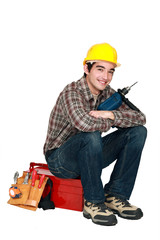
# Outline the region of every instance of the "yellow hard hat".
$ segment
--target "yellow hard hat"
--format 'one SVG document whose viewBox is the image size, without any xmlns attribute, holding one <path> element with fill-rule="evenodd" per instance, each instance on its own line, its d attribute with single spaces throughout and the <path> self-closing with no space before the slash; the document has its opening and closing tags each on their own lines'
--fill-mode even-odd
<svg viewBox="0 0 160 240">
<path fill-rule="evenodd" d="M 84 66 L 87 61 L 91 62 L 89 61 L 106 61 L 111 62 L 117 65 L 115 66 L 117 67 L 121 65 L 122 64 L 117 63 L 117 53 L 115 49 L 116 48 L 113 48 L 110 44 L 106 43 L 101 43 L 103 44 L 96 44 L 91 47 L 88 51 L 87 55 L 83 62 L 83 64 Z"/>
</svg>

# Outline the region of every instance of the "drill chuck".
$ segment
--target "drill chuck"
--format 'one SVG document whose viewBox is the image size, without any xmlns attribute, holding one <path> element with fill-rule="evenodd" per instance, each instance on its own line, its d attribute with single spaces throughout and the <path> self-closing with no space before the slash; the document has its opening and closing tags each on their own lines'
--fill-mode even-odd
<svg viewBox="0 0 160 240">
<path fill-rule="evenodd" d="M 124 88 L 121 90 L 122 89 L 118 89 L 118 91 L 122 96 L 123 94 L 123 96 L 127 94 L 136 83 L 137 85 L 137 82 L 134 83 L 134 84 L 129 87 Z"/>
</svg>

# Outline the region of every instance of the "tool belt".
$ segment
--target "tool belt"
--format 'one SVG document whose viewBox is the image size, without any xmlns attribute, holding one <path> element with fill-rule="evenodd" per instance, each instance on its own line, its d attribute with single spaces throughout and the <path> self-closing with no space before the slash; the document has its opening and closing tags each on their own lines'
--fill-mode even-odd
<svg viewBox="0 0 160 240">
<path fill-rule="evenodd" d="M 42 210 L 51 209 L 55 209 L 54 204 L 50 199 L 51 192 L 52 186 L 52 182 L 48 177 L 44 176 L 43 177 L 43 182 L 42 180 L 42 176 L 38 176 L 38 174 L 33 185 L 33 180 L 31 179 L 32 173 L 27 172 L 23 172 L 23 173 L 22 177 L 18 178 L 17 177 L 16 184 L 12 184 L 12 185 L 9 191 L 10 191 L 10 198 L 8 202 L 8 204 L 14 205 L 26 209 L 35 211 L 38 207 L 44 209 Z M 50 186 L 50 191 L 47 196 L 43 197 L 42 195 L 46 184 Z M 27 182 L 26 180 L 27 177 Z"/>
</svg>

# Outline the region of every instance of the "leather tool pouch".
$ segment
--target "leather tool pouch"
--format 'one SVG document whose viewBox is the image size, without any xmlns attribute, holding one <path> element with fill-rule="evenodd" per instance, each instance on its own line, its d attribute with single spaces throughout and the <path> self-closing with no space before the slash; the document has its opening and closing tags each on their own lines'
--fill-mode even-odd
<svg viewBox="0 0 160 240">
<path fill-rule="evenodd" d="M 14 205 L 26 209 L 35 211 L 38 207 L 40 201 L 46 184 L 48 179 L 46 176 L 40 188 L 38 188 L 39 182 L 41 180 L 35 180 L 35 184 L 33 187 L 31 184 L 32 180 L 30 179 L 31 175 L 31 172 L 29 178 L 29 179 L 27 184 L 23 184 L 25 176 L 26 176 L 27 172 L 23 172 L 23 176 L 17 179 L 17 184 L 12 184 L 12 187 L 17 187 L 20 191 L 23 194 L 18 198 L 14 198 L 10 197 L 8 204 Z"/>
</svg>

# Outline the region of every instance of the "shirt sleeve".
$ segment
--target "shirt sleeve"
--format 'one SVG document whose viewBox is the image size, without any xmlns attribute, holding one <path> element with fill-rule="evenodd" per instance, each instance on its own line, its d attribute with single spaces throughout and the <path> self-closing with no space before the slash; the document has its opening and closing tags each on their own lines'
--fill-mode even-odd
<svg viewBox="0 0 160 240">
<path fill-rule="evenodd" d="M 89 113 L 91 110 L 92 109 L 87 108 L 85 102 L 87 100 L 84 100 L 82 95 L 78 92 L 73 90 L 71 91 L 67 91 L 63 92 L 61 100 L 61 103 L 63 107 L 66 117 L 72 125 L 74 127 L 80 131 L 87 132 L 99 131 L 104 132 L 108 131 L 113 125 L 113 121 L 109 119 L 96 118 L 89 115 Z"/>
<path fill-rule="evenodd" d="M 116 110 L 114 110 L 112 111 L 115 117 L 114 123 L 114 127 L 115 126 L 123 128 L 131 127 L 141 125 L 145 125 L 146 121 L 146 117 L 145 116 L 142 112 L 138 112 L 133 110 L 130 108 L 124 103 L 120 106 L 120 108 Z"/>
<path fill-rule="evenodd" d="M 116 127 L 117 127 L 125 128 L 132 127 L 140 125 L 145 125 L 146 121 L 146 117 L 144 113 L 132 110 L 127 104 L 123 103 L 122 104 L 118 109 L 112 111 L 115 117 L 113 125 Z M 110 96 L 115 93 L 115 90 L 110 87 L 108 91 L 108 95 Z"/>
</svg>

